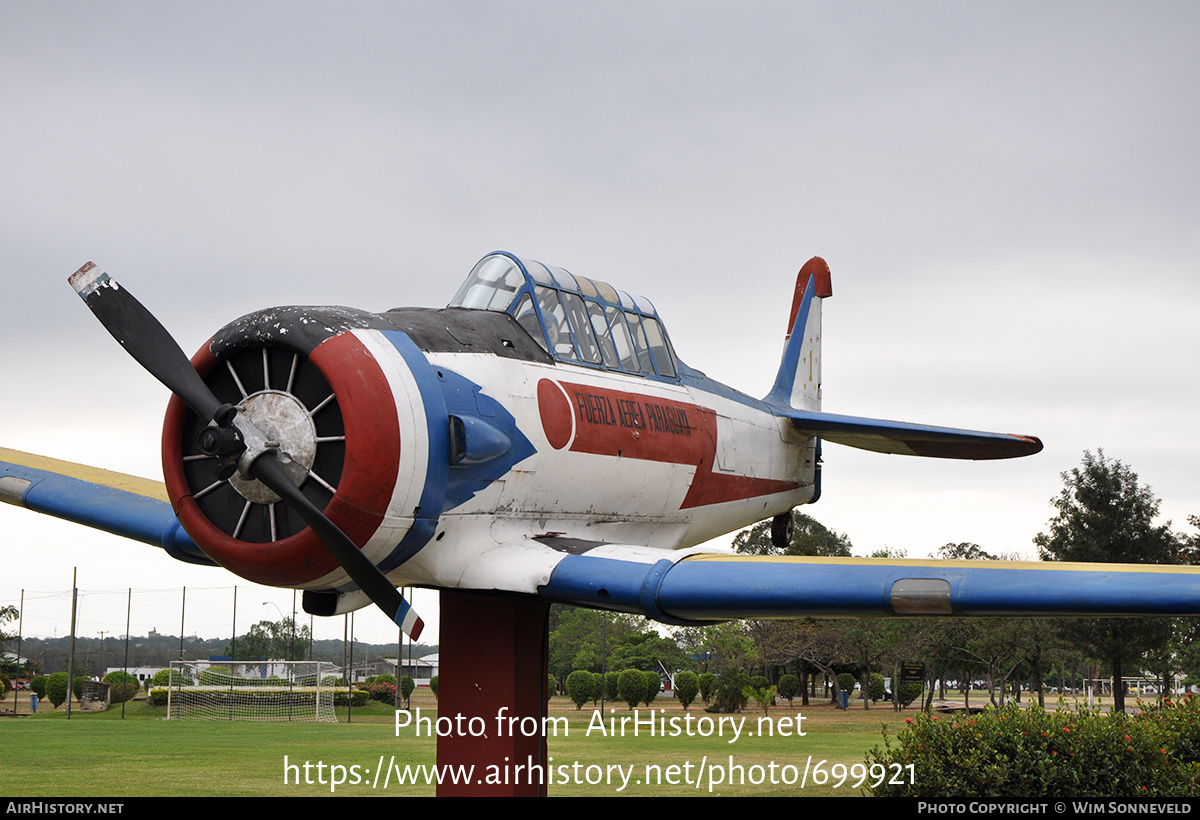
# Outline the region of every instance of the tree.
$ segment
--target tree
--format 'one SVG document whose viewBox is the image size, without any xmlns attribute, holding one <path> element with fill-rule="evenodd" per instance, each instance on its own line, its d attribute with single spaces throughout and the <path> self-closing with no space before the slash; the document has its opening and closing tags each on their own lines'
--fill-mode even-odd
<svg viewBox="0 0 1200 820">
<path fill-rule="evenodd" d="M 727 622 L 705 628 L 704 648 L 708 659 L 708 668 L 722 675 L 732 671 L 745 671 L 758 661 L 758 650 L 753 639 L 749 636 L 746 623 L 742 622 Z"/>
<path fill-rule="evenodd" d="M 68 676 L 66 672 L 59 672 L 53 674 L 48 677 L 45 689 L 45 695 L 56 709 L 66 700 L 68 691 Z"/>
<path fill-rule="evenodd" d="M 959 543 L 948 543 L 937 550 L 937 557 L 941 559 L 952 560 L 1000 560 L 999 556 L 991 554 L 983 550 L 977 544 L 966 542 Z"/>
<path fill-rule="evenodd" d="M 582 705 L 592 699 L 592 695 L 595 687 L 595 680 L 592 673 L 582 670 L 577 670 L 570 673 L 566 679 L 566 686 L 567 694 L 576 705 L 578 711 Z"/>
<path fill-rule="evenodd" d="M 110 684 L 110 702 L 114 704 L 132 700 L 140 690 L 140 684 L 134 675 L 121 671 L 114 671 L 105 676 L 104 681 Z"/>
<path fill-rule="evenodd" d="M 751 684 L 744 687 L 743 692 L 746 701 L 753 699 L 763 708 L 764 716 L 768 715 L 769 707 L 773 701 L 777 691 L 775 686 L 758 687 Z"/>
<path fill-rule="evenodd" d="M 695 673 L 687 671 L 677 673 L 674 680 L 674 693 L 686 712 L 691 704 L 695 699 L 700 689 L 699 678 Z"/>
<path fill-rule="evenodd" d="M 663 668 L 670 670 L 685 668 L 691 666 L 691 660 L 674 639 L 663 637 L 649 627 L 644 631 L 628 633 L 615 644 L 609 658 L 609 666 L 620 669 L 628 668 L 651 671 Z"/>
<path fill-rule="evenodd" d="M 310 628 L 306 625 L 297 626 L 291 617 L 286 617 L 276 623 L 265 619 L 250 627 L 247 633 L 237 637 L 233 645 L 227 645 L 224 654 L 237 660 L 272 660 L 276 659 L 299 660 L 307 658 L 311 637 Z"/>
<path fill-rule="evenodd" d="M 798 677 L 792 674 L 786 674 L 779 678 L 778 687 L 778 695 L 789 701 L 789 706 L 793 706 L 792 702 L 795 697 L 800 691 L 800 682 Z"/>
<path fill-rule="evenodd" d="M 19 613 L 16 607 L 10 606 L 0 607 L 0 652 L 4 649 L 6 643 L 16 639 L 16 635 L 5 630 L 2 626 L 9 621 L 14 620 L 18 617 Z"/>
<path fill-rule="evenodd" d="M 615 671 L 608 671 L 604 677 L 604 692 L 606 700 L 616 702 L 619 698 L 619 679 L 620 673 Z"/>
<path fill-rule="evenodd" d="M 645 670 L 644 675 L 646 682 L 646 690 L 643 699 L 643 704 L 648 706 L 654 701 L 661 690 L 662 686 L 662 680 L 658 672 L 651 670 Z"/>
<path fill-rule="evenodd" d="M 793 555 L 850 557 L 852 545 L 847 535 L 829 530 L 807 514 L 793 512 L 793 529 L 790 545 L 782 550 L 774 546 L 771 539 L 771 520 L 766 520 L 738 533 L 732 545 L 736 553 L 766 555 Z"/>
<path fill-rule="evenodd" d="M 646 692 L 646 676 L 639 670 L 626 670 L 620 673 L 618 681 L 618 692 L 620 699 L 627 703 L 630 711 L 644 699 Z"/>
<path fill-rule="evenodd" d="M 884 676 L 880 673 L 872 672 L 868 677 L 868 690 L 871 701 L 877 702 L 886 696 L 886 692 Z"/>
<path fill-rule="evenodd" d="M 1160 503 L 1149 487 L 1140 484 L 1137 474 L 1119 461 L 1107 459 L 1101 449 L 1094 454 L 1085 450 L 1083 465 L 1062 474 L 1064 489 L 1051 503 L 1059 513 L 1049 523 L 1049 532 L 1035 536 L 1041 560 L 1114 563 L 1177 563 L 1182 549 L 1178 538 L 1171 532 L 1169 523 L 1156 524 Z M 1068 622 L 1064 630 L 1090 654 L 1110 661 L 1113 679 L 1114 709 L 1124 710 L 1123 676 L 1126 666 L 1136 664 L 1144 654 L 1162 647 L 1170 636 L 1171 619 L 1149 618 L 1141 619 L 1090 619 Z"/>
</svg>

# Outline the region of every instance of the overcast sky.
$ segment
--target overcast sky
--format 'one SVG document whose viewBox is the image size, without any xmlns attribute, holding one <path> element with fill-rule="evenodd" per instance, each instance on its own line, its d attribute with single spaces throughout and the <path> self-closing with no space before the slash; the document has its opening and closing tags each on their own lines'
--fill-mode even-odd
<svg viewBox="0 0 1200 820">
<path fill-rule="evenodd" d="M 806 512 L 850 537 L 860 554 L 886 546 L 923 556 L 946 542 L 972 541 L 993 552 L 1031 551 L 1065 471 L 1096 447 L 1129 464 L 1163 501 L 1162 512 L 1180 530 L 1200 507 L 1200 450 L 1196 430 L 1200 233 L 1200 7 L 1193 3 L 411 3 L 5 3 L 0 4 L 0 341 L 6 400 L 0 404 L 0 444 L 159 479 L 158 435 L 167 392 L 125 355 L 73 295 L 64 278 L 89 258 L 120 278 L 191 351 L 233 317 L 272 304 L 345 304 L 368 309 L 445 305 L 479 256 L 504 248 L 649 297 L 658 307 L 681 359 L 752 395 L 766 394 L 777 366 L 796 269 L 813 254 L 829 260 L 835 296 L 825 303 L 824 406 L 827 411 L 1041 436 L 1045 451 L 1010 463 L 962 463 L 876 455 L 827 445 L 823 498 Z M 15 603 L 20 591 L 68 589 L 73 565 L 84 589 L 233 588 L 232 574 L 183 565 L 150 548 L 7 508 L 0 509 L 0 604 Z M 266 613 L 263 591 L 239 586 L 239 629 Z M 364 610 L 358 632 L 381 642 L 391 633 L 381 615 Z M 227 611 L 206 622 L 198 611 L 186 630 L 228 635 Z M 417 597 L 425 619 L 436 622 L 435 595 Z M 159 631 L 179 629 L 165 614 Z M 272 596 L 290 610 L 290 592 Z"/>
</svg>

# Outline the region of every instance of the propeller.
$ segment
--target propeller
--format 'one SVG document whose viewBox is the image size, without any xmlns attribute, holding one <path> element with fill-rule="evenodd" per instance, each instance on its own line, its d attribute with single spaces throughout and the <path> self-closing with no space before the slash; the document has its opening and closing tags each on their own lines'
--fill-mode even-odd
<svg viewBox="0 0 1200 820">
<path fill-rule="evenodd" d="M 204 452 L 222 459 L 218 474 L 227 479 L 235 470 L 262 483 L 293 507 L 360 589 L 414 641 L 423 630 L 423 621 L 386 576 L 362 553 L 358 546 L 298 489 L 279 462 L 279 444 L 271 440 L 235 406 L 221 403 L 212 393 L 171 335 L 135 297 L 90 261 L 67 279 L 95 316 L 130 355 L 202 419 L 212 424 L 201 432 L 200 445 Z"/>
</svg>

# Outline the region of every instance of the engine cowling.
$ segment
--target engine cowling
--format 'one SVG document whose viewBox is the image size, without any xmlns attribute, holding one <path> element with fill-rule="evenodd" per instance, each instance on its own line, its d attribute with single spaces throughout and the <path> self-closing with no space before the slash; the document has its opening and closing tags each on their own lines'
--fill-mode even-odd
<svg viewBox="0 0 1200 820">
<path fill-rule="evenodd" d="M 430 447 L 446 449 L 446 408 L 425 406 L 438 391 L 427 386 L 434 377 L 424 357 L 411 341 L 374 314 L 343 308 L 292 308 L 255 312 L 224 327 L 191 360 L 216 398 L 234 405 L 279 445 L 283 467 L 304 494 L 385 573 L 401 564 L 429 540 L 436 526 L 446 475 L 435 466 L 445 458 L 430 458 Z M 351 581 L 312 530 L 271 489 L 235 473 L 227 479 L 217 476 L 218 459 L 202 453 L 197 439 L 204 423 L 175 397 L 167 410 L 162 445 L 165 482 L 172 504 L 185 530 L 209 557 L 241 577 L 261 584 L 325 590 L 346 589 Z"/>
</svg>

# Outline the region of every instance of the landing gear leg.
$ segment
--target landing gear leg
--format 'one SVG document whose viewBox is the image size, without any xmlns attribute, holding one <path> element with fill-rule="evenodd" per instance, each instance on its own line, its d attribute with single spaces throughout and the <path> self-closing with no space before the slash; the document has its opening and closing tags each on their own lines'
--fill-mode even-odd
<svg viewBox="0 0 1200 820">
<path fill-rule="evenodd" d="M 794 528 L 792 511 L 787 512 L 776 516 L 772 519 L 771 536 L 772 543 L 777 549 L 786 550 L 790 545 Z"/>
</svg>

